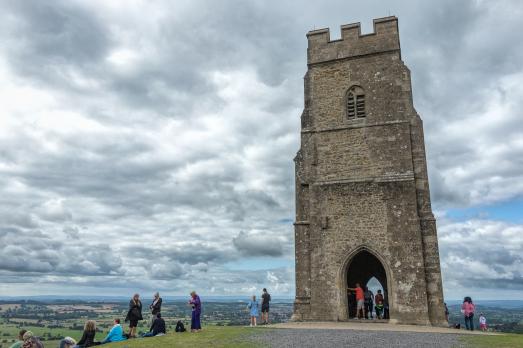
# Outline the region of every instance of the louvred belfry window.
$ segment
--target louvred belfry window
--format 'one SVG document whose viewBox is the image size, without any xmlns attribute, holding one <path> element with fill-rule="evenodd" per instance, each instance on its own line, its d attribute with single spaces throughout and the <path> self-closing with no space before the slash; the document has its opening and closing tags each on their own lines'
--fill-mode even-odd
<svg viewBox="0 0 523 348">
<path fill-rule="evenodd" d="M 348 90 L 347 95 L 347 116 L 349 119 L 358 118 L 362 118 L 366 116 L 365 103 L 365 96 L 364 91 L 361 87 L 357 86 L 353 86 Z"/>
</svg>

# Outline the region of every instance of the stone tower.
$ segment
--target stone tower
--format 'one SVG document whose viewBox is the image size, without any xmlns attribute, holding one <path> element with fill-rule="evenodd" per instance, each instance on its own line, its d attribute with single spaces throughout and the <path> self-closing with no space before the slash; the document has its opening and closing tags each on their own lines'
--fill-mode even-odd
<svg viewBox="0 0 523 348">
<path fill-rule="evenodd" d="M 341 26 L 341 40 L 330 41 L 329 28 L 308 32 L 307 71 L 305 78 L 305 100 L 301 123 L 301 147 L 296 156 L 296 211 L 295 234 L 296 269 L 296 295 L 293 320 L 346 320 L 355 314 L 354 301 L 347 288 L 359 283 L 363 286 L 374 277 L 382 284 L 389 307 L 390 323 L 445 325 L 441 276 L 435 219 L 431 209 L 422 122 L 413 105 L 410 72 L 401 59 L 397 17 L 374 19 L 374 33 L 361 35 L 360 23 Z"/>
</svg>

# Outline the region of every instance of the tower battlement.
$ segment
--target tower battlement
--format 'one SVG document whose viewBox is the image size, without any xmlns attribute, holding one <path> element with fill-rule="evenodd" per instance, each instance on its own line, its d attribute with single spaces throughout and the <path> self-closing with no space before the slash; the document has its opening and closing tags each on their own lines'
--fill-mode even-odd
<svg viewBox="0 0 523 348">
<path fill-rule="evenodd" d="M 385 52 L 396 51 L 400 52 L 400 46 L 398 26 L 398 20 L 395 16 L 373 19 L 374 32 L 362 35 L 360 22 L 341 26 L 341 39 L 331 41 L 329 28 L 315 30 L 307 32 L 308 46 L 308 64 L 312 64 L 353 57 Z"/>
</svg>

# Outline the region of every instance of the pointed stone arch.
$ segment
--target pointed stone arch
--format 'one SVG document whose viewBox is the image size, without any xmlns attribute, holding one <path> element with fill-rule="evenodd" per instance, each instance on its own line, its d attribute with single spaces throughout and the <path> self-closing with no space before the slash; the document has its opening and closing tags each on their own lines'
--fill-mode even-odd
<svg viewBox="0 0 523 348">
<path fill-rule="evenodd" d="M 354 287 L 356 282 L 360 282 L 363 287 L 373 276 L 380 282 L 386 295 L 390 309 L 394 309 L 393 296 L 390 296 L 393 290 L 393 283 L 391 280 L 391 272 L 387 262 L 381 254 L 370 247 L 366 245 L 362 245 L 350 252 L 340 267 L 338 277 L 339 299 L 338 320 L 349 320 L 349 305 L 347 287 Z M 362 270 L 354 272 L 354 267 L 363 267 Z"/>
</svg>

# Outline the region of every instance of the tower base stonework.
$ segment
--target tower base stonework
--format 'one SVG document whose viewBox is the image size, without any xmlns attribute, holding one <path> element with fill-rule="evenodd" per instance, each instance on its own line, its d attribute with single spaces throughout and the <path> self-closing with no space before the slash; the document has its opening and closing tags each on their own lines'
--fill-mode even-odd
<svg viewBox="0 0 523 348">
<path fill-rule="evenodd" d="M 341 26 L 342 40 L 331 41 L 328 28 L 308 32 L 308 70 L 305 76 L 305 104 L 301 119 L 301 146 L 296 156 L 296 219 L 295 223 L 296 291 L 293 320 L 342 321 L 354 316 L 354 301 L 349 290 L 358 283 L 364 286 L 374 277 L 382 286 L 391 323 L 446 326 L 436 226 L 431 209 L 422 122 L 413 105 L 410 72 L 401 59 L 397 17 L 374 19 L 374 33 L 361 35 L 359 23 Z"/>
</svg>

